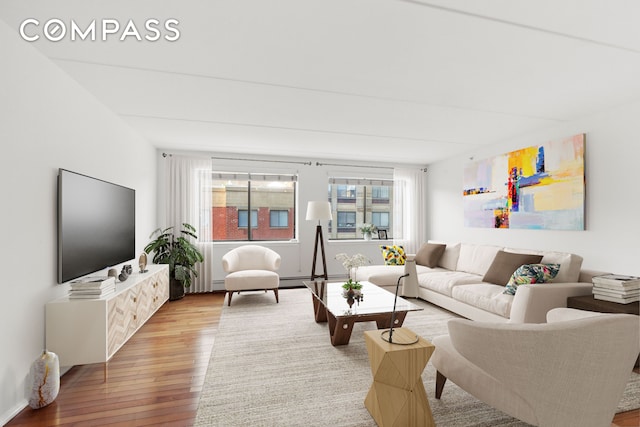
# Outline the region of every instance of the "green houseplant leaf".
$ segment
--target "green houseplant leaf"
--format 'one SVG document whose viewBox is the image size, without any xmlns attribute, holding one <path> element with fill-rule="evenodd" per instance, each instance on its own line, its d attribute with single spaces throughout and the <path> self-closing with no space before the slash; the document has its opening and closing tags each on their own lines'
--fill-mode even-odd
<svg viewBox="0 0 640 427">
<path fill-rule="evenodd" d="M 170 277 L 180 281 L 186 288 L 190 287 L 193 277 L 197 277 L 197 270 L 194 268 L 195 264 L 204 260 L 203 256 L 199 250 L 194 246 L 190 239 L 197 239 L 196 230 L 193 226 L 183 222 L 179 237 L 174 235 L 174 227 L 168 227 L 164 229 L 157 229 L 149 237 L 154 239 L 146 245 L 144 251 L 148 254 L 154 252 L 152 261 L 157 264 L 169 264 L 169 269 Z"/>
</svg>

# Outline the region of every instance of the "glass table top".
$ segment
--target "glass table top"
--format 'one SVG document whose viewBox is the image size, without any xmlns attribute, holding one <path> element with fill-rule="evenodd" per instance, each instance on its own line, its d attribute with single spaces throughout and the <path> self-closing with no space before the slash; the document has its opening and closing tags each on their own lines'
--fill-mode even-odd
<svg viewBox="0 0 640 427">
<path fill-rule="evenodd" d="M 334 316 L 339 317 L 343 316 L 364 315 L 391 313 L 393 310 L 395 295 L 390 292 L 371 283 L 364 281 L 360 283 L 363 285 L 359 297 L 357 294 L 350 298 L 342 287 L 345 281 L 339 282 L 311 281 L 303 282 Z M 396 312 L 424 310 L 423 308 L 406 300 L 399 296 L 396 303 Z"/>
</svg>

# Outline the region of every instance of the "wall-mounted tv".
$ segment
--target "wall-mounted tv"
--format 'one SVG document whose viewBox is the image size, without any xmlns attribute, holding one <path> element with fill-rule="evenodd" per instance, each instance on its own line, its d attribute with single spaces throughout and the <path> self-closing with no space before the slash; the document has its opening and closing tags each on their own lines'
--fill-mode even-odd
<svg viewBox="0 0 640 427">
<path fill-rule="evenodd" d="M 135 258 L 135 190 L 63 169 L 59 169 L 58 180 L 58 283 L 63 283 Z"/>
</svg>

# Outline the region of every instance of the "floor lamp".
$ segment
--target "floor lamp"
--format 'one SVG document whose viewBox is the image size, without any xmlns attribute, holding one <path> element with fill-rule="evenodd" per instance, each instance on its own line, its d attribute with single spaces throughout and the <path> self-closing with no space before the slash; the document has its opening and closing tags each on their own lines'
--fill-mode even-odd
<svg viewBox="0 0 640 427">
<path fill-rule="evenodd" d="M 332 220 L 331 207 L 330 203 L 327 201 L 308 201 L 306 220 L 318 221 L 316 231 L 313 260 L 311 276 L 311 281 L 318 277 L 322 277 L 326 280 L 328 280 L 323 236 L 320 221 L 323 220 Z M 318 252 L 318 243 L 320 243 L 322 257 L 323 269 L 324 274 L 316 275 L 316 263 Z"/>
</svg>

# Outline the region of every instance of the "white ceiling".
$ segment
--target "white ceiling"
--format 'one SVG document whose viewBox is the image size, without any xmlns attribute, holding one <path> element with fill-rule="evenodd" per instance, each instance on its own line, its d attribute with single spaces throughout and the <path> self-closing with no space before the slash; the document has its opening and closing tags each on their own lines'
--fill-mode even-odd
<svg viewBox="0 0 640 427">
<path fill-rule="evenodd" d="M 117 35 L 108 41 L 49 41 L 43 38 L 32 44 L 149 140 L 161 149 L 285 155 L 426 164 L 497 142 L 640 99 L 640 1 L 633 0 L 177 0 L 45 1 L 1 0 L 0 18 L 16 30 L 25 18 L 37 18 L 42 24 L 52 17 L 86 26 L 93 19 L 115 18 L 124 25 L 131 18 L 144 36 L 145 20 L 177 18 L 180 37 L 177 42 L 119 41 Z"/>
</svg>

